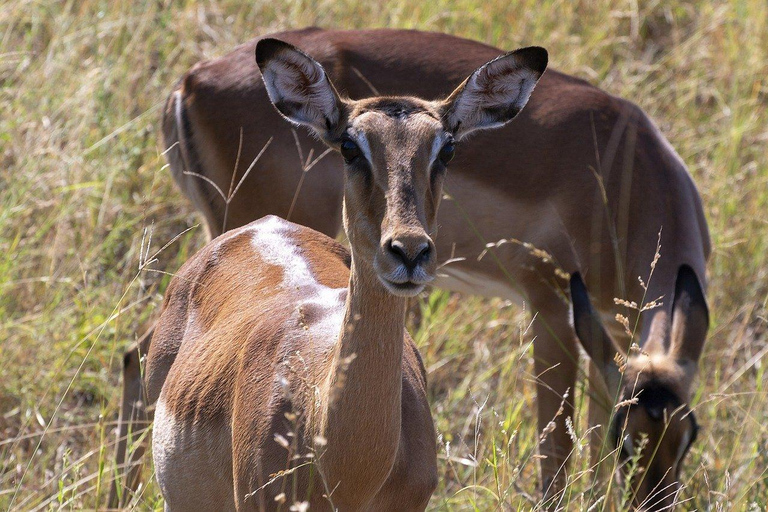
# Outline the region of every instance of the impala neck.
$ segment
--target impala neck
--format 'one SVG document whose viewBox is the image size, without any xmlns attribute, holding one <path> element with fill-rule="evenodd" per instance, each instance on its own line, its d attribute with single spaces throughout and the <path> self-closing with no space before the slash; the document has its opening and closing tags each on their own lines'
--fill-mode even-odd
<svg viewBox="0 0 768 512">
<path fill-rule="evenodd" d="M 369 262 L 356 256 L 353 250 L 349 287 L 344 320 L 336 347 L 326 394 L 327 406 L 321 425 L 327 445 L 319 460 L 320 465 L 333 487 L 339 481 L 343 487 L 351 484 L 358 485 L 385 479 L 397 454 L 401 425 L 402 362 L 406 299 L 392 295 L 383 287 Z M 371 471 L 383 473 L 372 476 Z"/>
</svg>

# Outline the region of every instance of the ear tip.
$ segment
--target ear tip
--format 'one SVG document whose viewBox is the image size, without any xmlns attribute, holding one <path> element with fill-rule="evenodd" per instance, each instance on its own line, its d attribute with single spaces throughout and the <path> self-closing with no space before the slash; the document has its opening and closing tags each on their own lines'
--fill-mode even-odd
<svg viewBox="0 0 768 512">
<path fill-rule="evenodd" d="M 293 46 L 281 40 L 274 38 L 266 38 L 258 41 L 255 50 L 255 57 L 257 64 L 260 68 L 268 61 L 274 57 L 279 51 L 286 49 L 293 49 Z"/>
<path fill-rule="evenodd" d="M 575 292 L 583 292 L 586 288 L 582 278 L 579 271 L 577 271 L 571 274 L 570 283 L 571 292 L 573 297 Z"/>
<path fill-rule="evenodd" d="M 548 53 L 545 48 L 537 46 L 531 46 L 519 49 L 513 52 L 517 57 L 522 59 L 530 68 L 540 75 L 544 73 L 548 65 Z"/>
<path fill-rule="evenodd" d="M 676 282 L 676 289 L 686 289 L 690 292 L 696 290 L 700 292 L 699 294 L 703 296 L 703 288 L 700 280 L 695 270 L 689 264 L 681 264 L 678 270 Z"/>
<path fill-rule="evenodd" d="M 689 264 L 684 263 L 679 266 L 678 275 L 681 277 L 690 278 L 692 277 L 698 280 L 698 276 L 694 270 Z"/>
<path fill-rule="evenodd" d="M 579 271 L 572 273 L 570 281 L 571 306 L 574 316 L 574 323 L 580 312 L 581 313 L 591 310 L 591 301 L 585 284 Z"/>
</svg>

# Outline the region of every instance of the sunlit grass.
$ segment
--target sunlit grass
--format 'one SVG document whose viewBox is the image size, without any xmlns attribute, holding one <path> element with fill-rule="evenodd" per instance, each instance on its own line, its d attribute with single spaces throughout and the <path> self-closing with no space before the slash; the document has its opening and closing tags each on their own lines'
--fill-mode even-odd
<svg viewBox="0 0 768 512">
<path fill-rule="evenodd" d="M 430 2 L 377 2 L 339 1 L 243 2 L 97 1 L 42 2 L 7 0 L 0 11 L 0 508 L 92 508 L 106 499 L 117 410 L 122 350 L 141 333 L 156 310 L 169 275 L 141 268 L 143 242 L 152 253 L 199 220 L 173 186 L 158 144 L 160 109 L 174 81 L 196 61 L 221 54 L 259 33 L 308 25 L 354 28 L 392 26 L 444 31 L 508 48 L 537 43 L 548 48 L 553 67 L 576 75 L 641 105 L 657 122 L 689 166 L 703 197 L 715 247 L 709 270 L 713 324 L 701 366 L 701 386 L 693 402 L 703 429 L 684 470 L 686 508 L 710 510 L 761 510 L 768 506 L 768 401 L 765 370 L 768 336 L 768 5 L 762 0 L 694 2 L 442 0 Z M 522 308 L 500 301 L 460 297 L 437 291 L 424 301 L 421 328 L 415 335 L 429 371 L 431 404 L 439 437 L 439 486 L 430 507 L 439 510 L 528 510 L 539 505 L 534 381 L 529 321 Z M 609 509 L 621 503 L 620 491 L 603 501 L 590 473 L 588 449 L 579 441 L 564 507 L 570 510 Z M 150 268 L 173 273 L 203 242 L 200 228 L 191 230 L 159 255 Z M 150 466 L 135 506 L 145 510 L 162 507 Z M 587 433 L 584 392 L 573 389 L 579 412 L 573 435 L 581 441 Z"/>
</svg>

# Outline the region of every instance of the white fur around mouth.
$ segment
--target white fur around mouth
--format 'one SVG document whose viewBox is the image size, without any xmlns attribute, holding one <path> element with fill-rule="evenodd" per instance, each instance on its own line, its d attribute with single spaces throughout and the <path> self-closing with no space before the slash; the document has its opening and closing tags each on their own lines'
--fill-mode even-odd
<svg viewBox="0 0 768 512">
<path fill-rule="evenodd" d="M 411 281 L 407 281 L 402 283 L 396 283 L 385 278 L 379 277 L 380 280 L 391 293 L 398 296 L 411 297 L 418 295 L 424 288 L 426 284 L 420 283 L 415 283 Z"/>
</svg>

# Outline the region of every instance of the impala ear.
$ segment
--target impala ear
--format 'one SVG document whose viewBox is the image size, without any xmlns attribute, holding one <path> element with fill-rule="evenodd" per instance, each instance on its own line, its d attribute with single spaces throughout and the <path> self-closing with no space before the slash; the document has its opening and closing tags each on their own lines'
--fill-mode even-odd
<svg viewBox="0 0 768 512">
<path fill-rule="evenodd" d="M 458 139 L 475 130 L 499 127 L 511 120 L 520 112 L 527 102 L 537 82 L 547 67 L 548 57 L 547 51 L 540 47 L 526 47 L 503 55 L 483 65 L 470 75 L 443 103 L 443 119 L 447 129 Z"/>
<path fill-rule="evenodd" d="M 293 123 L 310 127 L 321 137 L 325 138 L 338 127 L 343 104 L 321 65 L 316 61 L 295 47 L 280 40 L 268 38 L 260 40 L 256 47 L 255 56 L 271 102 L 284 117 Z"/>
<path fill-rule="evenodd" d="M 672 322 L 669 353 L 677 359 L 690 363 L 697 364 L 702 351 L 709 325 L 709 314 L 702 286 L 694 270 L 689 265 L 682 265 L 678 272 L 672 310 Z"/>
<path fill-rule="evenodd" d="M 586 287 L 579 273 L 575 272 L 571 277 L 570 283 L 574 329 L 584 349 L 601 372 L 607 383 L 611 392 L 617 390 L 621 381 L 621 375 L 614 359 L 617 352 L 621 353 L 605 330 L 598 316 L 593 309 Z"/>
</svg>

